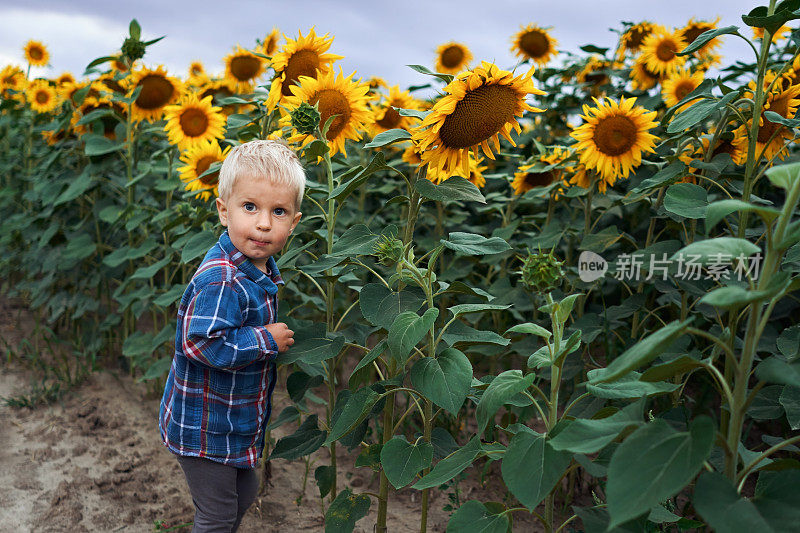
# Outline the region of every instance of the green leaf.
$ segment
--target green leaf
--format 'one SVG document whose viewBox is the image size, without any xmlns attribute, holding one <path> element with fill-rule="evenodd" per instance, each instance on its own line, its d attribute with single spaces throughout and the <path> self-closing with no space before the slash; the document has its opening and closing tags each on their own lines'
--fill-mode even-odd
<svg viewBox="0 0 800 533">
<path fill-rule="evenodd" d="M 277 442 L 270 455 L 269 459 L 283 458 L 289 460 L 295 460 L 312 453 L 321 447 L 326 439 L 327 432 L 318 429 L 318 416 L 315 414 L 307 417 L 300 426 L 296 432 L 291 435 L 282 438 Z"/>
<path fill-rule="evenodd" d="M 333 424 L 330 434 L 327 439 L 326 444 L 337 440 L 344 436 L 364 421 L 381 396 L 369 387 L 364 387 L 351 395 L 347 400 L 340 414 Z"/>
<path fill-rule="evenodd" d="M 359 383 L 363 383 L 365 375 L 368 373 L 366 369 L 370 367 L 372 362 L 378 358 L 387 348 L 387 344 L 385 339 L 383 339 L 370 350 L 366 353 L 353 370 L 348 381 L 348 386 L 350 390 L 354 390 Z"/>
<path fill-rule="evenodd" d="M 750 290 L 739 286 L 725 286 L 713 290 L 702 297 L 698 302 L 716 307 L 725 308 L 740 307 L 755 301 L 769 297 L 769 293 L 765 291 Z"/>
<path fill-rule="evenodd" d="M 341 336 L 330 338 L 325 335 L 324 328 L 314 328 L 310 330 L 296 332 L 295 341 L 290 350 L 278 354 L 276 361 L 279 364 L 290 364 L 299 361 L 308 364 L 312 364 L 327 360 L 337 356 L 341 351 L 345 342 L 345 338 Z"/>
<path fill-rule="evenodd" d="M 695 40 L 684 49 L 675 55 L 682 56 L 690 54 L 698 50 L 711 40 L 722 35 L 729 34 L 738 34 L 738 26 L 729 26 L 713 30 L 709 30 L 704 32 L 695 38 Z"/>
<path fill-rule="evenodd" d="M 84 151 L 87 156 L 99 156 L 114 152 L 122 149 L 125 145 L 121 142 L 111 140 L 102 135 L 94 134 L 87 134 L 82 137 L 85 144 Z"/>
<path fill-rule="evenodd" d="M 491 310 L 502 310 L 510 308 L 512 305 L 487 304 L 481 303 L 477 303 L 473 304 L 459 304 L 448 308 L 448 310 L 452 312 L 454 317 L 456 317 L 465 314 Z"/>
<path fill-rule="evenodd" d="M 132 19 L 129 25 L 129 29 L 130 37 L 135 40 L 140 40 L 141 36 L 141 27 L 136 19 Z"/>
<path fill-rule="evenodd" d="M 407 66 L 420 73 L 424 74 L 438 78 L 448 84 L 454 79 L 454 76 L 449 74 L 435 73 L 430 70 L 422 65 L 412 64 Z"/>
<path fill-rule="evenodd" d="M 329 147 L 327 143 L 317 139 L 305 147 L 303 153 L 305 157 L 309 160 L 315 160 L 319 157 L 322 157 L 329 152 Z"/>
<path fill-rule="evenodd" d="M 103 263 L 113 268 L 129 260 L 138 259 L 145 256 L 158 246 L 158 243 L 151 237 L 150 237 L 138 247 L 132 247 L 124 246 L 117 249 L 103 258 Z"/>
<path fill-rule="evenodd" d="M 626 198 L 636 196 L 647 193 L 658 187 L 671 183 L 688 172 L 686 164 L 679 160 L 675 160 L 662 168 L 653 176 L 644 180 L 627 194 Z"/>
<path fill-rule="evenodd" d="M 559 451 L 564 450 L 576 453 L 594 453 L 599 451 L 612 441 L 623 431 L 631 427 L 639 427 L 642 423 L 643 401 L 638 401 L 608 417 L 600 419 L 578 419 L 574 420 L 551 439 L 550 444 L 553 449 Z"/>
<path fill-rule="evenodd" d="M 320 498 L 324 498 L 332 489 L 336 480 L 336 466 L 320 466 L 315 469 L 314 475 L 320 494 Z"/>
<path fill-rule="evenodd" d="M 77 237 L 71 238 L 67 244 L 62 256 L 65 259 L 78 261 L 86 258 L 95 253 L 96 249 L 96 245 L 90 235 L 85 232 Z"/>
<path fill-rule="evenodd" d="M 416 182 L 415 187 L 422 197 L 432 200 L 443 202 L 458 201 L 473 201 L 485 204 L 486 200 L 478 188 L 468 180 L 460 176 L 451 176 L 439 185 L 437 185 L 427 179 L 421 179 Z"/>
<path fill-rule="evenodd" d="M 384 153 L 379 151 L 373 157 L 367 167 L 359 171 L 353 178 L 346 182 L 339 185 L 332 190 L 328 196 L 327 200 L 334 199 L 342 201 L 366 181 L 373 174 L 377 171 L 394 168 L 386 165 Z"/>
<path fill-rule="evenodd" d="M 790 364 L 776 356 L 772 356 L 758 364 L 755 370 L 756 377 L 760 380 L 769 383 L 788 385 L 794 387 L 800 387 L 800 363 Z"/>
<path fill-rule="evenodd" d="M 325 533 L 352 533 L 355 527 L 356 522 L 366 516 L 369 510 L 371 503 L 370 496 L 363 494 L 354 495 L 348 487 L 338 493 L 338 494 L 325 513 Z"/>
<path fill-rule="evenodd" d="M 75 179 L 71 181 L 69 186 L 63 191 L 53 203 L 53 206 L 57 206 L 67 202 L 71 201 L 80 196 L 96 184 L 94 177 L 91 173 L 85 171 L 78 175 Z"/>
<path fill-rule="evenodd" d="M 726 216 L 736 211 L 743 212 L 756 212 L 768 222 L 773 220 L 780 214 L 780 210 L 771 207 L 759 206 L 737 199 L 726 199 L 709 204 L 707 209 L 705 226 L 706 234 L 721 220 Z"/>
<path fill-rule="evenodd" d="M 509 516 L 488 508 L 484 503 L 476 500 L 471 500 L 466 502 L 457 509 L 450 518 L 447 525 L 446 533 L 507 533 L 511 527 Z"/>
<path fill-rule="evenodd" d="M 324 380 L 323 375 L 318 375 L 312 376 L 302 371 L 294 371 L 287 379 L 286 386 L 287 392 L 292 401 L 296 403 L 300 402 L 304 397 L 307 391 L 320 385 Z"/>
<path fill-rule="evenodd" d="M 438 486 L 452 479 L 472 464 L 479 456 L 483 454 L 483 449 L 479 436 L 474 436 L 467 444 L 452 453 L 437 463 L 435 467 L 426 475 L 411 487 L 417 490 L 421 490 Z"/>
<path fill-rule="evenodd" d="M 700 219 L 705 217 L 708 205 L 707 194 L 706 189 L 697 185 L 689 183 L 678 183 L 667 188 L 663 204 L 665 209 L 670 212 L 683 217 L 693 219 Z"/>
<path fill-rule="evenodd" d="M 550 331 L 543 327 L 533 323 L 521 323 L 523 324 L 518 324 L 508 329 L 505 334 L 512 333 L 520 333 L 536 335 L 545 339 L 549 339 L 552 335 Z"/>
<path fill-rule="evenodd" d="M 294 405 L 289 405 L 282 410 L 280 414 L 265 427 L 265 431 L 271 431 L 281 426 L 286 423 L 295 421 L 301 416 L 299 411 Z"/>
<path fill-rule="evenodd" d="M 673 134 L 694 126 L 706 119 L 718 110 L 723 108 L 739 97 L 739 91 L 733 91 L 720 98 L 711 97 L 698 102 L 678 113 L 670 123 L 667 129 L 667 134 Z"/>
<path fill-rule="evenodd" d="M 783 330 L 776 341 L 777 346 L 779 350 L 786 358 L 790 362 L 792 362 L 800 357 L 800 324 L 797 324 Z"/>
<path fill-rule="evenodd" d="M 794 183 L 800 176 L 800 162 L 797 162 L 788 164 L 775 166 L 767 170 L 765 174 L 769 180 L 774 186 L 782 188 L 788 191 L 792 188 Z"/>
<path fill-rule="evenodd" d="M 405 289 L 399 292 L 392 291 L 381 283 L 372 283 L 364 286 L 360 292 L 359 299 L 359 304 L 363 317 L 371 324 L 388 330 L 398 315 L 404 312 L 416 312 L 425 301 L 424 292 L 416 287 Z"/>
<path fill-rule="evenodd" d="M 478 330 L 469 326 L 458 320 L 451 324 L 441 338 L 450 346 L 460 343 L 473 344 L 485 343 L 505 346 L 509 344 L 510 340 L 499 335 L 493 331 L 482 330 Z"/>
<path fill-rule="evenodd" d="M 744 23 L 750 26 L 764 28 L 773 34 L 787 21 L 797 19 L 800 15 L 797 11 L 800 6 L 800 0 L 785 0 L 778 3 L 772 15 L 767 14 L 769 13 L 767 6 L 759 6 L 753 9 L 746 15 L 742 15 L 742 19 Z"/>
<path fill-rule="evenodd" d="M 681 257 L 688 258 L 691 256 L 695 263 L 703 265 L 714 262 L 718 262 L 722 257 L 735 258 L 741 255 L 748 257 L 760 251 L 760 248 L 754 244 L 746 240 L 732 237 L 718 237 L 716 238 L 703 240 L 692 243 L 677 251 L 670 257 L 670 261 L 679 261 Z"/>
<path fill-rule="evenodd" d="M 590 381 L 586 386 L 588 392 L 598 398 L 611 399 L 622 399 L 637 398 L 669 393 L 678 389 L 681 385 L 662 381 L 656 382 L 644 381 L 640 380 L 641 375 L 637 372 L 632 372 L 607 383 L 603 382 L 593 383 L 592 381 L 595 377 L 602 369 L 594 369 L 587 373 Z"/>
<path fill-rule="evenodd" d="M 433 325 L 440 311 L 436 308 L 429 308 L 421 317 L 415 312 L 409 311 L 401 313 L 396 317 L 389 329 L 387 340 L 390 351 L 393 357 L 403 366 L 409 354 L 412 350 L 426 335 Z"/>
<path fill-rule="evenodd" d="M 797 526 L 800 521 L 800 493 L 797 489 L 800 484 L 800 472 L 792 469 L 779 472 L 762 472 L 759 477 L 754 496 L 750 498 L 742 498 L 728 480 L 719 473 L 705 472 L 699 477 L 694 491 L 693 502 L 699 514 L 715 531 L 735 533 L 750 533 L 756 531 L 760 533 L 774 533 L 797 530 Z"/>
<path fill-rule="evenodd" d="M 468 255 L 488 255 L 500 253 L 511 249 L 511 246 L 504 240 L 498 237 L 487 238 L 477 234 L 460 232 L 451 232 L 448 237 L 448 240 L 440 240 L 447 248 Z"/>
<path fill-rule="evenodd" d="M 153 300 L 153 303 L 162 307 L 166 307 L 172 304 L 182 296 L 188 284 L 176 284 Z"/>
<path fill-rule="evenodd" d="M 364 148 L 378 148 L 392 143 L 411 139 L 411 135 L 407 130 L 399 128 L 392 129 L 380 133 L 375 136 L 372 141 L 364 145 Z"/>
<path fill-rule="evenodd" d="M 130 277 L 130 279 L 149 279 L 155 276 L 159 271 L 170 263 L 172 259 L 171 255 L 170 255 L 162 259 L 151 265 L 138 268 Z"/>
<path fill-rule="evenodd" d="M 667 499 L 672 497 L 692 481 L 709 455 L 714 444 L 715 432 L 714 424 L 709 417 L 702 415 L 691 422 L 688 432 L 677 432 L 663 419 L 658 419 L 636 430 L 616 449 L 610 461 L 606 494 L 611 521 L 610 528 L 635 518 Z"/>
<path fill-rule="evenodd" d="M 173 358 L 171 357 L 164 357 L 157 360 L 150 364 L 145 372 L 141 377 L 137 379 L 137 382 L 141 382 L 162 377 L 169 372 Z"/>
<path fill-rule="evenodd" d="M 186 264 L 201 256 L 204 256 L 211 247 L 215 245 L 219 238 L 212 231 L 203 231 L 193 236 L 184 246 L 181 255 L 181 263 Z"/>
<path fill-rule="evenodd" d="M 689 355 L 682 355 L 670 360 L 665 363 L 652 366 L 643 373 L 639 379 L 644 382 L 657 382 L 673 378 L 673 377 L 687 373 L 697 368 L 701 368 L 706 366 L 711 363 L 711 359 L 699 360 Z"/>
<path fill-rule="evenodd" d="M 533 511 L 554 487 L 561 478 L 572 459 L 572 453 L 563 451 L 557 451 L 550 446 L 544 435 L 535 434 L 530 430 L 525 428 L 514 435 L 511 440 L 501 463 L 501 471 L 504 482 L 508 488 L 524 506 Z"/>
<path fill-rule="evenodd" d="M 588 250 L 597 253 L 603 252 L 609 247 L 621 239 L 622 235 L 617 228 L 616 225 L 611 225 L 596 233 L 585 235 L 581 241 L 579 248 L 581 250 Z"/>
<path fill-rule="evenodd" d="M 152 346 L 153 334 L 140 331 L 136 331 L 124 339 L 122 350 L 123 355 L 127 357 L 135 357 L 146 354 L 151 352 Z"/>
<path fill-rule="evenodd" d="M 532 373 L 523 376 L 522 371 L 517 369 L 505 371 L 495 377 L 484 392 L 479 401 L 477 406 L 476 413 L 478 423 L 477 432 L 479 435 L 483 433 L 489 421 L 494 418 L 495 414 L 501 406 L 509 401 L 519 393 L 527 389 L 533 382 L 536 374 Z"/>
<path fill-rule="evenodd" d="M 677 338 L 682 335 L 693 319 L 689 319 L 682 321 L 674 321 L 661 328 L 638 342 L 612 361 L 606 368 L 597 369 L 590 381 L 593 384 L 613 381 L 627 374 L 632 370 L 648 363 L 654 359 Z"/>
<path fill-rule="evenodd" d="M 436 358 L 428 357 L 420 358 L 414 365 L 410 373 L 410 378 L 414 387 L 438 406 L 456 416 L 460 409 L 470 390 L 473 375 L 471 363 L 465 354 L 454 348 L 446 348 Z"/>
<path fill-rule="evenodd" d="M 796 430 L 800 429 L 800 387 L 785 386 L 779 398 L 779 402 L 785 411 L 786 417 L 791 429 Z"/>
<path fill-rule="evenodd" d="M 410 444 L 403 436 L 395 436 L 384 445 L 381 451 L 381 464 L 388 480 L 397 490 L 411 483 L 418 472 L 431 466 L 433 454 L 433 447 L 430 442 L 420 441 L 416 444 Z"/>
<path fill-rule="evenodd" d="M 344 233 L 335 240 L 332 250 L 330 255 L 338 257 L 354 257 L 360 255 L 368 255 L 373 252 L 374 246 L 380 235 L 374 234 L 365 224 L 355 224 L 347 229 Z"/>
</svg>

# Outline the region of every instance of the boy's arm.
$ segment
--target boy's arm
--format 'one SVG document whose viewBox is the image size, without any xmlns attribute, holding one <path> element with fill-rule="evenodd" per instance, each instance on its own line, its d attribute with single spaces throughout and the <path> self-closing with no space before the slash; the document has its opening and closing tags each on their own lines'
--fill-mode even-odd
<svg viewBox="0 0 800 533">
<path fill-rule="evenodd" d="M 277 345 L 265 326 L 243 326 L 243 319 L 237 294 L 229 281 L 208 284 L 198 291 L 188 305 L 183 323 L 182 342 L 183 351 L 188 358 L 201 364 L 221 369 L 234 370 L 244 367 L 256 361 L 275 357 L 279 351 Z"/>
</svg>

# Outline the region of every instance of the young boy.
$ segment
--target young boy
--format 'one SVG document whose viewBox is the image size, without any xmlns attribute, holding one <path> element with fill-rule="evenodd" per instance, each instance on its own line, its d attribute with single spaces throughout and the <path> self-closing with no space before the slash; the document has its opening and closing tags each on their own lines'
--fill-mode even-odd
<svg viewBox="0 0 800 533">
<path fill-rule="evenodd" d="M 187 481 L 196 510 L 192 532 L 235 532 L 258 490 L 257 462 L 262 452 L 265 428 L 271 412 L 271 398 L 276 378 L 275 357 L 294 343 L 292 331 L 283 323 L 276 323 L 278 284 L 284 284 L 272 255 L 279 253 L 303 214 L 299 210 L 305 186 L 305 175 L 297 156 L 285 145 L 279 142 L 256 140 L 233 148 L 221 167 L 216 205 L 222 226 L 226 227 L 219 240 L 207 253 L 184 293 L 179 306 L 174 356 L 160 407 L 160 430 L 163 442 L 176 455 Z"/>
</svg>

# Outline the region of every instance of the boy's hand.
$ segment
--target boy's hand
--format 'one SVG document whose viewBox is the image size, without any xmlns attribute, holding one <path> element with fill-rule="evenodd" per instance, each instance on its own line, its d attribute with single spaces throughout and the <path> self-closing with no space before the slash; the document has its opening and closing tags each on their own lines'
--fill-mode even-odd
<svg viewBox="0 0 800 533">
<path fill-rule="evenodd" d="M 294 340 L 293 338 L 294 332 L 288 328 L 287 324 L 280 322 L 282 323 L 274 323 L 265 325 L 266 328 L 272 336 L 278 347 L 278 352 L 286 352 L 290 346 L 294 344 Z"/>
</svg>

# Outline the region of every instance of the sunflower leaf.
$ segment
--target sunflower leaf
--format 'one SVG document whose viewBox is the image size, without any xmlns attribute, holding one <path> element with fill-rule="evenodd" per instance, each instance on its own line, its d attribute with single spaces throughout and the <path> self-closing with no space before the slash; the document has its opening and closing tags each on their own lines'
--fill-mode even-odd
<svg viewBox="0 0 800 533">
<path fill-rule="evenodd" d="M 442 80 L 448 84 L 454 79 L 454 75 L 439 73 L 435 73 L 423 66 L 414 64 L 416 65 L 407 65 L 407 66 L 420 73 L 424 74 L 438 78 Z"/>
<path fill-rule="evenodd" d="M 425 198 L 442 202 L 451 201 L 464 200 L 480 202 L 485 204 L 486 200 L 479 190 L 474 184 L 460 176 L 452 176 L 437 186 L 429 180 L 425 179 L 418 180 L 415 185 L 416 190 Z"/>
<path fill-rule="evenodd" d="M 667 133 L 675 133 L 692 127 L 703 121 L 719 109 L 723 108 L 735 100 L 739 95 L 738 91 L 727 94 L 720 99 L 713 98 L 704 100 L 693 105 L 676 116 L 669 124 L 667 128 Z M 684 100 L 689 99 L 690 94 Z"/>
<path fill-rule="evenodd" d="M 792 128 L 800 127 L 800 119 L 788 119 L 773 111 L 766 110 L 763 114 L 765 119 L 771 122 L 776 123 Z"/>
<path fill-rule="evenodd" d="M 411 134 L 406 130 L 399 128 L 394 128 L 380 133 L 374 137 L 372 141 L 365 145 L 364 148 L 375 148 L 384 146 L 399 141 L 411 139 Z"/>
<path fill-rule="evenodd" d="M 728 26 L 726 27 L 707 31 L 701 34 L 686 48 L 675 55 L 682 56 L 687 55 L 696 51 L 703 47 L 707 43 L 718 36 L 728 34 L 738 34 L 738 26 Z"/>
</svg>

